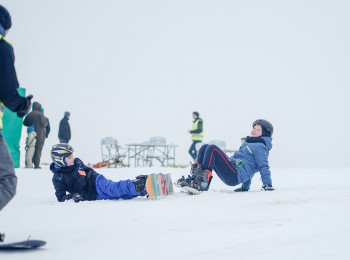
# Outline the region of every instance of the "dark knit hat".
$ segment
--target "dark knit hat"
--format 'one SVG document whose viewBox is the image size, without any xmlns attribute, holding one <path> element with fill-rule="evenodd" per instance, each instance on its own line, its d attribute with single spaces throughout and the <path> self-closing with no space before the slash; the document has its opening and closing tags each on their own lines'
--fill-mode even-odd
<svg viewBox="0 0 350 260">
<path fill-rule="evenodd" d="M 70 116 L 70 112 L 66 111 L 64 114 L 65 118 L 66 117 Z"/>
<path fill-rule="evenodd" d="M 0 23 L 3 27 L 6 30 L 10 29 L 12 25 L 11 18 L 10 14 L 9 13 L 5 7 L 1 5 L 0 6 Z"/>
<path fill-rule="evenodd" d="M 192 113 L 197 116 L 198 117 L 199 117 L 199 113 L 195 111 L 195 112 Z"/>
</svg>

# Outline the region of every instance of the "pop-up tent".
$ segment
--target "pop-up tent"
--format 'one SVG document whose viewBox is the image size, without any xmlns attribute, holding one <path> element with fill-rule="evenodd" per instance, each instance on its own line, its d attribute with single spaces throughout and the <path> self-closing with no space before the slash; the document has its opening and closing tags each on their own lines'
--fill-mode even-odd
<svg viewBox="0 0 350 260">
<path fill-rule="evenodd" d="M 10 110 L 5 107 L 3 119 L 3 127 L 2 134 L 7 144 L 14 163 L 14 168 L 19 168 L 20 166 L 20 149 L 19 145 L 21 136 L 23 120 L 23 118 L 18 117 L 16 113 Z M 25 97 L 25 89 L 23 88 L 18 88 L 18 92 L 21 96 Z"/>
</svg>

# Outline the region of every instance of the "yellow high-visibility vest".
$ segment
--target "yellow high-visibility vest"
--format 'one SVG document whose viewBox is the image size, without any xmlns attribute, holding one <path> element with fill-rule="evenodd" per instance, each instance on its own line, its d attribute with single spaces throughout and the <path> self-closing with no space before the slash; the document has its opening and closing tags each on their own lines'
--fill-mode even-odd
<svg viewBox="0 0 350 260">
<path fill-rule="evenodd" d="M 195 121 L 192 127 L 192 131 L 194 130 L 198 130 L 198 126 L 199 122 L 202 122 L 202 131 L 199 133 L 192 133 L 192 141 L 203 141 L 204 137 L 203 126 L 203 120 L 201 119 L 199 119 Z"/>
</svg>

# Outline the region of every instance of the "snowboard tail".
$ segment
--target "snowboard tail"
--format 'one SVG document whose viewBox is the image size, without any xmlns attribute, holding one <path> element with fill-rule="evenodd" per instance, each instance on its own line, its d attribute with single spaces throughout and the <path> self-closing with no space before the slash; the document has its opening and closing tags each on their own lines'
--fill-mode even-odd
<svg viewBox="0 0 350 260">
<path fill-rule="evenodd" d="M 161 197 L 167 196 L 174 193 L 173 188 L 172 182 L 170 174 L 164 174 L 160 173 L 158 174 L 153 174 L 149 175 L 146 181 L 146 190 L 148 194 L 151 199 L 157 199 Z"/>
</svg>

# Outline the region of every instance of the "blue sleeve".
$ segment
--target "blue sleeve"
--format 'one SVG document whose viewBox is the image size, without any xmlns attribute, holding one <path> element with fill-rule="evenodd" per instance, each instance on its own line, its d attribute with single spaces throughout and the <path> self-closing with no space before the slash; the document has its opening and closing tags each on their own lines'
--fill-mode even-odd
<svg viewBox="0 0 350 260">
<path fill-rule="evenodd" d="M 272 185 L 271 174 L 269 165 L 268 160 L 269 152 L 267 148 L 268 147 L 261 145 L 263 146 L 259 146 L 259 147 L 254 153 L 255 160 L 262 179 L 263 184 L 267 184 Z"/>
</svg>

